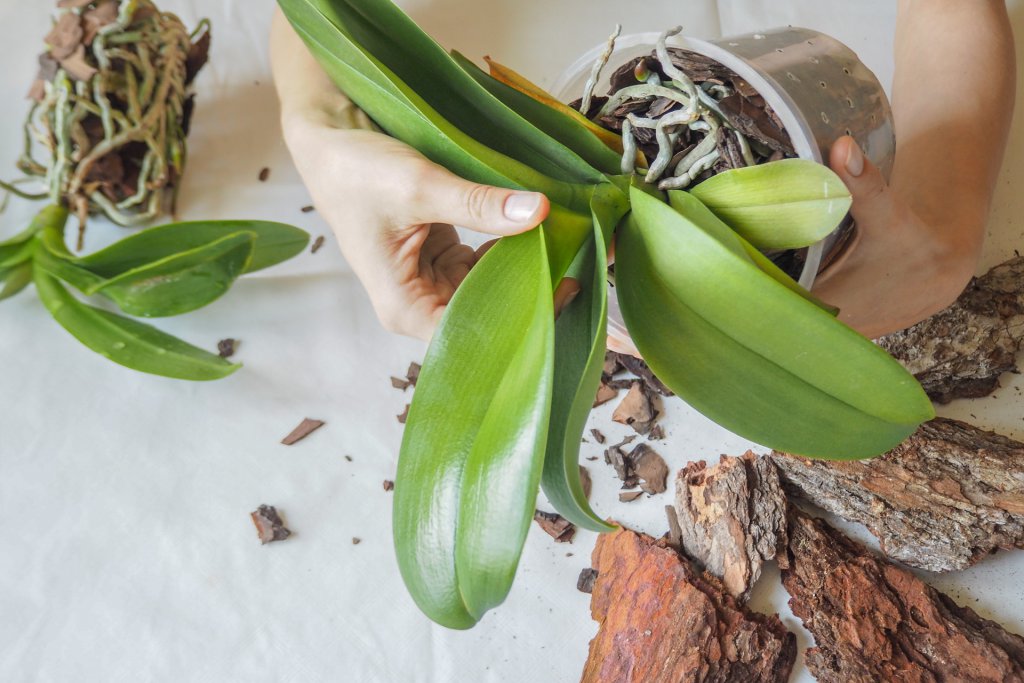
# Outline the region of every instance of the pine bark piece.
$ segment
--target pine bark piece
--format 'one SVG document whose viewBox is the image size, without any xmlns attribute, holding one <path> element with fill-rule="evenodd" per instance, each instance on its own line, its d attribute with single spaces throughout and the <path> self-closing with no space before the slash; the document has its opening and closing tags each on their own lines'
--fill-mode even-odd
<svg viewBox="0 0 1024 683">
<path fill-rule="evenodd" d="M 597 576 L 592 588 L 591 613 L 600 626 L 591 644 L 581 683 L 713 682 L 730 683 L 787 681 L 797 655 L 795 636 L 788 632 L 776 614 L 771 616 L 750 612 L 725 593 L 717 579 L 699 573 L 664 542 L 624 529 L 600 536 L 592 557 Z"/>
<path fill-rule="evenodd" d="M 653 397 L 650 389 L 640 381 L 633 381 L 626 395 L 613 412 L 612 419 L 616 422 L 632 427 L 638 434 L 649 434 L 659 414 L 653 403 Z"/>
<path fill-rule="evenodd" d="M 789 568 L 783 571 L 783 583 L 791 596 L 790 607 L 814 636 L 816 645 L 806 652 L 806 665 L 817 680 L 826 683 L 864 683 L 880 681 L 969 681 L 973 683 L 1024 682 L 1024 639 L 977 615 L 973 610 L 956 605 L 949 597 L 929 586 L 909 571 L 885 561 L 825 524 L 796 510 L 791 510 L 789 529 Z"/>
<path fill-rule="evenodd" d="M 325 421 L 309 418 L 305 418 L 280 442 L 285 445 L 292 445 L 305 438 L 310 434 L 324 425 Z"/>
<path fill-rule="evenodd" d="M 959 570 L 971 566 L 998 548 L 1024 548 L 1024 444 L 952 419 L 938 418 L 923 424 L 912 436 L 894 450 L 872 459 L 857 461 L 814 461 L 775 452 L 771 455 L 787 491 L 841 517 L 864 524 L 878 539 L 884 554 L 912 566 L 936 572 Z"/>
<path fill-rule="evenodd" d="M 986 396 L 997 388 L 1000 374 L 1016 369 L 1016 357 L 1024 339 L 1024 257 L 1016 257 L 995 267 L 979 278 L 974 278 L 953 305 L 933 316 L 905 330 L 880 338 L 877 343 L 905 366 L 920 382 L 930 397 L 941 404 L 956 398 Z"/>
<path fill-rule="evenodd" d="M 251 518 L 257 530 L 261 545 L 287 539 L 292 533 L 284 524 L 275 507 L 262 504 L 256 510 L 250 513 Z"/>
<path fill-rule="evenodd" d="M 557 513 L 551 513 L 539 510 L 535 510 L 534 519 L 540 527 L 556 541 L 560 543 L 571 542 L 575 534 L 577 528 L 573 524 Z"/>
<path fill-rule="evenodd" d="M 719 465 L 710 468 L 702 461 L 690 463 L 678 473 L 676 480 L 676 507 L 681 535 L 681 547 L 684 554 L 699 563 L 708 571 L 721 579 L 729 594 L 741 600 L 746 599 L 752 586 L 759 578 L 764 563 L 777 557 L 784 567 L 786 540 L 786 500 L 774 464 L 748 450 L 742 457 L 722 456 Z"/>
</svg>

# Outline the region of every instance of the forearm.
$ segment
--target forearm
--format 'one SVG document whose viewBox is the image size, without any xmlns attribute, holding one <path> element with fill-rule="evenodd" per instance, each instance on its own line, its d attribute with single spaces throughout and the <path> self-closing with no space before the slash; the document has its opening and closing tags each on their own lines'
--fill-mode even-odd
<svg viewBox="0 0 1024 683">
<path fill-rule="evenodd" d="M 919 216 L 934 227 L 937 236 L 948 248 L 975 256 L 979 255 L 991 199 L 1002 160 L 1012 116 L 1016 82 L 1013 37 L 1003 0 L 900 0 L 895 39 L 895 76 L 893 88 L 893 108 L 897 140 L 896 162 L 891 183 L 893 191 Z"/>
<path fill-rule="evenodd" d="M 374 128 L 369 118 L 350 101 L 334 84 L 289 23 L 281 10 L 277 8 L 273 19 L 270 40 L 270 50 L 272 73 L 280 102 L 282 123 L 287 137 L 295 127 L 310 123 L 338 128 Z"/>
</svg>

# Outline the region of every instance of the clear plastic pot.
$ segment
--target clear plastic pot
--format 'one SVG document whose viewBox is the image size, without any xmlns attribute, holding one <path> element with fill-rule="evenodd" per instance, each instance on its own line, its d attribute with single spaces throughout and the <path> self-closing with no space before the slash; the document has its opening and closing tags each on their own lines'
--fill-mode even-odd
<svg viewBox="0 0 1024 683">
<path fill-rule="evenodd" d="M 794 27 L 785 27 L 709 41 L 680 36 L 670 38 L 667 45 L 693 51 L 716 60 L 750 83 L 774 110 L 783 124 L 799 157 L 823 163 L 833 142 L 843 135 L 852 135 L 870 159 L 887 178 L 894 162 L 895 142 L 891 109 L 884 90 L 876 77 L 848 47 L 831 37 L 816 31 Z M 603 94 L 609 89 L 608 77 L 620 64 L 653 51 L 658 33 L 621 35 L 594 93 Z M 556 80 L 551 92 L 560 100 L 568 102 L 581 96 L 593 64 L 605 47 L 603 43 L 584 54 Z M 823 258 L 837 242 L 841 228 L 808 249 L 800 282 L 806 289 L 812 286 Z M 609 335 L 628 348 L 633 346 L 625 328 L 615 295 L 609 297 Z"/>
</svg>

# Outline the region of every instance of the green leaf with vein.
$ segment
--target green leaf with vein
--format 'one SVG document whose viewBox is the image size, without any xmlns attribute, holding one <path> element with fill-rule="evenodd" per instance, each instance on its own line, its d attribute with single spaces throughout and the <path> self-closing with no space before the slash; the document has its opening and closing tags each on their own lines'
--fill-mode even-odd
<svg viewBox="0 0 1024 683">
<path fill-rule="evenodd" d="M 508 592 L 531 519 L 542 466 L 544 442 L 550 410 L 554 323 L 551 280 L 543 227 L 518 236 L 501 239 L 470 272 L 453 297 L 430 344 L 407 419 L 396 479 L 394 506 L 394 537 L 400 570 L 413 599 L 430 618 L 449 628 L 470 628 L 488 608 L 501 602 Z"/>
<path fill-rule="evenodd" d="M 379 60 L 351 38 L 342 25 L 334 23 L 308 0 L 279 0 L 279 4 L 296 31 L 335 83 L 384 130 L 460 176 L 477 182 L 509 188 L 543 192 L 554 202 L 581 212 L 589 211 L 589 186 L 564 182 L 550 177 L 477 141 L 446 120 Z"/>
<path fill-rule="evenodd" d="M 607 244 L 618 222 L 628 210 L 627 198 L 614 186 L 606 184 L 597 189 L 593 201 L 593 237 L 585 244 L 569 274 L 578 280 L 581 289 L 575 298 L 561 313 L 555 325 L 554 391 L 541 486 L 547 498 L 561 515 L 574 524 L 595 531 L 609 531 L 614 528 L 594 513 L 585 496 L 580 478 L 579 465 L 580 440 L 600 382 L 606 344 L 607 302 Z"/>
<path fill-rule="evenodd" d="M 161 317 L 178 315 L 203 307 L 226 293 L 235 281 L 245 270 L 253 255 L 257 235 L 253 232 L 246 231 L 227 235 L 206 245 L 170 256 L 123 272 L 89 289 L 86 294 L 102 294 L 116 303 L 121 310 L 130 315 L 145 317 Z"/>
<path fill-rule="evenodd" d="M 562 139 L 547 135 L 483 87 L 460 67 L 448 52 L 427 35 L 391 0 L 307 0 L 344 31 L 358 44 L 382 63 L 413 91 L 421 95 L 429 106 L 451 124 L 474 139 L 549 176 L 563 181 L 595 183 L 603 181 L 601 174 L 563 143 Z"/>
<path fill-rule="evenodd" d="M 697 410 L 735 433 L 772 448 L 814 457 L 837 458 L 869 457 L 893 448 L 934 414 L 931 404 L 915 379 L 885 352 L 808 301 L 794 295 L 755 265 L 728 227 L 691 195 L 678 194 L 676 210 L 635 188 L 631 191 L 632 213 L 618 231 L 616 256 L 617 294 L 631 336 L 651 368 L 672 389 Z"/>
<path fill-rule="evenodd" d="M 55 320 L 84 345 L 114 362 L 134 370 L 172 378 L 197 381 L 213 380 L 225 377 L 240 367 L 217 356 L 197 348 L 152 327 L 79 302 L 53 277 L 37 267 L 34 271 L 34 281 L 40 298 Z"/>
<path fill-rule="evenodd" d="M 851 195 L 842 180 L 826 166 L 809 160 L 787 159 L 780 161 L 722 172 L 694 186 L 690 192 L 726 224 L 759 249 L 787 249 L 804 247 L 823 239 L 841 223 L 852 203 Z"/>
</svg>

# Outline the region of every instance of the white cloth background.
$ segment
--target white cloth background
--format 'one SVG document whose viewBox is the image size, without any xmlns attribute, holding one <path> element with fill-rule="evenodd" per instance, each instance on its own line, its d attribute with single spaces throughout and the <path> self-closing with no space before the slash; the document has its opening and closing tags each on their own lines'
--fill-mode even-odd
<svg viewBox="0 0 1024 683">
<path fill-rule="evenodd" d="M 393 475 L 402 430 L 395 419 L 408 397 L 389 387 L 388 377 L 422 356 L 423 344 L 385 334 L 317 214 L 298 211 L 309 202 L 280 140 L 266 47 L 272 0 L 163 0 L 191 26 L 203 15 L 213 18 L 213 60 L 202 75 L 188 171 L 180 202 L 184 218 L 264 218 L 291 222 L 329 239 L 323 250 L 238 284 L 228 296 L 206 309 L 158 325 L 208 349 L 229 335 L 240 339 L 241 372 L 216 383 L 192 384 L 140 375 L 105 361 L 82 347 L 52 322 L 31 289 L 0 307 L 0 616 L 0 681 L 31 681 L 350 681 L 362 683 L 568 683 L 578 679 L 595 626 L 575 578 L 588 563 L 595 536 L 581 531 L 572 545 L 556 544 L 536 528 L 531 531 L 511 597 L 470 632 L 453 632 L 434 625 L 417 611 L 399 579 L 390 539 L 390 497 L 380 483 Z M 411 0 L 406 7 L 445 44 L 472 56 L 492 55 L 545 84 L 621 20 L 627 31 L 657 30 L 681 22 L 692 36 L 709 37 L 785 24 L 812 25 L 850 44 L 886 84 L 891 80 L 892 0 L 766 3 L 749 0 L 651 0 L 638 4 L 588 0 L 507 3 L 496 0 Z M 0 80 L 0 175 L 11 177 L 34 63 L 47 27 L 50 3 L 0 0 L 0 43 L 5 47 Z M 1024 632 L 1024 553 L 1000 553 L 968 571 L 925 579 L 1016 632 Z M 991 225 L 984 267 L 1010 257 L 1024 233 L 1024 116 L 1018 115 Z M 693 459 L 740 453 L 748 446 L 675 401 L 666 404 L 668 440 L 657 446 L 674 470 Z M 666 530 L 662 508 L 671 494 L 619 505 L 614 475 L 603 463 L 591 462 L 596 510 L 655 534 Z M 958 402 L 940 411 L 1022 439 L 1020 377 L 1008 376 L 995 398 Z M 296 534 L 285 542 L 260 547 L 247 514 L 261 503 L 276 505 Z M 773 568 L 758 585 L 753 604 L 763 611 L 778 611 L 806 648 L 811 640 L 785 605 L 787 597 Z M 291 449 L 277 443 L 301 418 L 325 419 L 328 425 Z M 0 220 L 0 234 L 11 235 L 36 207 L 16 201 Z M 97 220 L 88 233 L 89 250 L 124 234 Z M 614 440 L 624 435 L 605 406 L 591 419 Z M 1010 2 L 1019 42 L 1024 43 L 1024 1 Z M 599 446 L 584 443 L 583 456 L 600 455 Z M 256 181 L 262 167 L 272 169 L 267 183 Z M 794 680 L 812 680 L 801 667 Z"/>
</svg>

